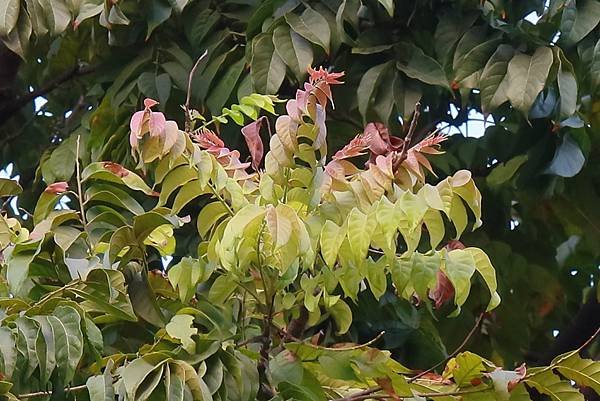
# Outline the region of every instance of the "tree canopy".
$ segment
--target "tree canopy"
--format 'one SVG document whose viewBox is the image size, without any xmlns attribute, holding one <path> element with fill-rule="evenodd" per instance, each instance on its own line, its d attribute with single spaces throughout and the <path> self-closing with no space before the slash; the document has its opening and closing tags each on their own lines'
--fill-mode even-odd
<svg viewBox="0 0 600 401">
<path fill-rule="evenodd" d="M 0 114 L 1 166 L 12 164 L 20 182 L 2 179 L 0 193 L 4 198 L 0 237 L 3 253 L 0 308 L 1 394 L 45 396 L 50 381 L 53 398 L 83 396 L 86 380 L 90 399 L 144 399 L 168 393 L 167 399 L 302 399 L 433 398 L 528 399 L 531 389 L 557 400 L 582 400 L 580 392 L 568 380 L 598 391 L 598 365 L 577 352 L 600 326 L 597 288 L 600 257 L 598 146 L 600 130 L 600 3 L 594 0 L 506 1 L 365 0 L 325 1 L 264 0 L 188 1 L 9 0 L 0 5 Z M 440 134 L 462 127 L 478 115 L 486 122 L 482 137 Z"/>
</svg>

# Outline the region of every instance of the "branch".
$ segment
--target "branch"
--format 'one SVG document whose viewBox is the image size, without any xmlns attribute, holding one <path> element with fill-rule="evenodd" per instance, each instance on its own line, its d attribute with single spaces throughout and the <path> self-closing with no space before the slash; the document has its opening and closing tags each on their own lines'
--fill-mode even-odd
<svg viewBox="0 0 600 401">
<path fill-rule="evenodd" d="M 75 78 L 81 76 L 94 72 L 97 67 L 84 64 L 78 64 L 75 67 L 59 75 L 37 89 L 20 96 L 15 99 L 0 110 L 0 123 L 8 119 L 15 113 L 23 107 L 28 104 L 36 98 L 45 95 L 58 87 L 62 84 Z"/>
<path fill-rule="evenodd" d="M 190 107 L 191 95 L 192 91 L 191 88 L 193 77 L 197 68 L 202 60 L 208 55 L 208 50 L 205 50 L 202 55 L 198 58 L 196 62 L 190 71 L 188 78 L 187 92 L 186 101 L 184 106 L 185 116 L 185 130 L 188 134 L 191 130 L 191 125 L 192 121 L 191 120 Z"/>
<path fill-rule="evenodd" d="M 408 131 L 404 139 L 403 146 L 401 152 L 397 156 L 394 161 L 394 168 L 400 165 L 406 160 L 411 141 L 416 129 L 417 124 L 420 116 L 420 111 L 421 105 L 419 101 L 415 105 L 415 109 L 413 115 Z"/>
<path fill-rule="evenodd" d="M 484 314 L 485 313 L 481 313 L 477 319 L 473 327 L 459 346 L 450 354 L 446 358 L 430 368 L 407 380 L 410 383 L 427 374 L 433 371 L 444 364 L 459 353 L 467 344 L 477 330 L 483 318 Z"/>
<path fill-rule="evenodd" d="M 408 383 L 411 383 L 442 365 L 459 353 L 473 336 L 483 319 L 484 313 L 481 313 L 476 321 L 474 326 L 462 342 L 449 356 L 432 367 L 407 380 Z M 383 389 L 381 386 L 376 386 L 362 391 L 350 396 L 330 401 L 358 401 L 370 398 L 382 398 L 378 395 L 377 397 L 365 397 Z M 435 396 L 436 395 L 420 395 L 426 398 Z M 441 397 L 443 393 L 434 393 Z M 444 394 L 447 395 L 459 395 L 457 394 Z M 482 389 L 474 392 L 484 391 Z M 459 394 L 466 394 L 463 392 Z"/>
<path fill-rule="evenodd" d="M 331 401 L 359 401 L 369 399 L 392 399 L 396 400 L 399 398 L 414 397 L 433 398 L 438 397 L 459 396 L 469 394 L 484 392 L 489 390 L 489 387 L 483 387 L 485 388 L 466 390 L 462 390 L 443 392 L 421 393 L 414 393 L 410 395 L 386 394 L 373 394 L 377 391 L 370 389 L 344 397 L 330 400 Z"/>
<path fill-rule="evenodd" d="M 25 399 L 31 398 L 44 397 L 52 395 L 52 391 L 48 390 L 49 391 L 41 391 L 29 393 L 21 394 L 17 395 L 17 398 L 22 400 Z M 83 390 L 87 388 L 85 384 L 84 385 L 80 385 L 72 387 L 68 387 L 64 389 L 65 394 L 66 393 L 75 392 Z"/>
</svg>

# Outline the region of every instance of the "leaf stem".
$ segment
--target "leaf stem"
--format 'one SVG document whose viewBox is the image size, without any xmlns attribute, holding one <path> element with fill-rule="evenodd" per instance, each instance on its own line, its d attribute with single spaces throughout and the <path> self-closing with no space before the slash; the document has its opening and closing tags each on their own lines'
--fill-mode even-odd
<svg viewBox="0 0 600 401">
<path fill-rule="evenodd" d="M 197 68 L 199 64 L 208 54 L 208 50 L 205 50 L 201 56 L 197 60 L 191 70 L 188 76 L 188 80 L 186 100 L 184 107 L 185 115 L 185 132 L 190 133 L 192 125 L 191 115 L 190 110 L 190 105 L 192 89 L 191 89 L 193 77 Z"/>
</svg>

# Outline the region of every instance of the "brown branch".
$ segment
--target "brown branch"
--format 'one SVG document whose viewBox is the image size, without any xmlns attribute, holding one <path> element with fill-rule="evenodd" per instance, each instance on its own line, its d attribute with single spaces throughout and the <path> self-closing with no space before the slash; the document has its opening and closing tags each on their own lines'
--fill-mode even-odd
<svg viewBox="0 0 600 401">
<path fill-rule="evenodd" d="M 97 67 L 84 64 L 78 64 L 73 68 L 64 72 L 33 91 L 19 96 L 0 110 L 0 123 L 6 120 L 23 107 L 28 104 L 36 98 L 47 94 L 57 88 L 64 83 L 78 77 L 94 72 Z"/>
<path fill-rule="evenodd" d="M 420 116 L 420 112 L 421 106 L 420 102 L 415 103 L 415 109 L 413 115 L 408 131 L 404 139 L 402 149 L 399 154 L 398 153 L 393 162 L 394 166 L 394 172 L 398 166 L 399 166 L 406 160 L 409 148 L 418 123 L 418 120 Z"/>
</svg>

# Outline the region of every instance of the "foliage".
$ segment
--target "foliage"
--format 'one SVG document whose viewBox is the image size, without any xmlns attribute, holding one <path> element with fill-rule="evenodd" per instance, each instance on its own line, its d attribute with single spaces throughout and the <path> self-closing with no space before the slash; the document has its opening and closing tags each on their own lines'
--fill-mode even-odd
<svg viewBox="0 0 600 401">
<path fill-rule="evenodd" d="M 326 65 L 346 72 L 345 85 L 334 86 L 335 108 L 326 114 L 328 155 L 345 167 L 345 159 L 334 157 L 359 131 L 365 133 L 343 152 L 369 153 L 362 159 L 399 152 L 403 146 L 372 122 L 382 121 L 391 132 L 405 138 L 416 101 L 423 106 L 412 141 L 418 143 L 437 127 L 455 132 L 478 111 L 490 119 L 482 138 L 453 135 L 442 144 L 445 153 L 429 159 L 437 178 L 429 174 L 426 163 L 409 172 L 419 177 L 427 173 L 430 186 L 443 191 L 461 169 L 468 169 L 483 196 L 480 207 L 484 227 L 463 233 L 462 242 L 484 250 L 496 268 L 501 305 L 485 317 L 483 334 L 471 346 L 474 351 L 509 370 L 525 359 L 534 364 L 548 363 L 567 348 L 557 349 L 575 313 L 595 298 L 599 262 L 598 165 L 599 100 L 599 9 L 595 0 L 461 1 L 290 0 L 164 1 L 118 1 L 10 0 L 0 5 L 0 36 L 4 44 L 24 57 L 22 63 L 0 44 L 0 132 L 2 148 L 0 166 L 13 162 L 24 192 L 18 195 L 18 210 L 14 209 L 15 181 L 3 207 L 10 235 L 3 226 L 0 245 L 24 242 L 60 199 L 52 191 L 65 191 L 64 184 L 54 184 L 39 196 L 47 184 L 65 182 L 77 188 L 76 160 L 87 168 L 82 172 L 83 188 L 90 191 L 89 239 L 110 245 L 110 232 L 160 204 L 159 211 L 137 223 L 165 216 L 164 224 L 147 238 L 126 257 L 136 260 L 144 253 L 147 270 L 161 269 L 160 256 L 173 255 L 169 270 L 175 293 L 186 304 L 195 291 L 187 282 L 213 283 L 212 263 L 201 272 L 183 268 L 197 263 L 184 257 L 197 256 L 199 236 L 205 240 L 229 213 L 220 201 L 205 209 L 208 193 L 197 194 L 193 169 L 182 169 L 183 186 L 165 178 L 170 166 L 152 161 L 147 167 L 143 157 L 159 157 L 172 143 L 153 138 L 162 151 L 146 154 L 131 152 L 129 120 L 147 97 L 160 101 L 149 110 L 165 113 L 183 128 L 190 118 L 199 135 L 207 127 L 218 133 L 218 139 L 204 135 L 204 147 L 215 157 L 223 153 L 239 177 L 252 172 L 239 167 L 250 153 L 259 169 L 260 138 L 271 128 L 265 118 L 241 132 L 238 127 L 283 110 L 277 99 L 251 95 L 254 91 L 294 99 L 296 88 L 305 81 L 307 65 Z M 351 308 L 352 321 L 344 340 L 361 344 L 384 332 L 379 345 L 408 366 L 425 369 L 445 358 L 464 336 L 489 298 L 485 286 L 474 285 L 457 318 L 436 320 L 425 307 L 420 309 L 383 286 L 378 254 L 370 254 L 356 298 L 339 298 Z M 34 232 L 43 242 L 18 247 L 18 264 L 31 265 L 34 281 L 13 270 L 10 279 L 26 290 L 58 256 L 47 257 L 49 236 L 66 248 L 72 243 L 62 226 L 75 224 L 77 216 L 66 212 Z M 84 235 L 75 242 L 84 252 L 68 257 L 69 275 L 52 275 L 57 286 L 87 267 L 110 262 L 104 260 L 85 262 Z M 434 301 L 445 314 L 453 311 L 447 276 L 435 277 Z M 446 243 L 464 223 L 432 206 L 441 215 L 444 229 L 440 244 Z M 124 229 L 113 244 L 112 260 L 120 260 L 120 244 L 140 242 Z M 328 222 L 325 237 L 340 235 L 342 214 Z M 195 226 L 167 216 L 197 216 L 208 223 Z M 187 102 L 188 78 L 196 60 L 207 50 L 209 55 L 198 63 L 191 81 L 191 100 Z M 178 139 L 169 150 L 189 154 L 189 144 Z M 45 96 L 49 102 L 38 111 L 32 103 L 35 96 Z M 332 184 L 360 188 L 354 179 L 332 180 Z M 375 128 L 384 143 L 364 142 Z M 76 209 L 78 191 L 62 193 Z M 343 170 L 330 161 L 326 180 Z M 119 203 L 117 214 L 93 205 Z M 128 282 L 140 277 L 137 264 L 127 275 Z M 145 314 L 151 322 L 159 323 L 152 305 Z M 126 307 L 119 320 L 134 319 Z M 466 204 L 469 229 L 475 218 Z M 421 241 L 433 245 L 427 229 Z M 220 278 L 216 287 L 228 288 L 228 281 Z M 371 182 L 374 177 L 364 173 L 359 181 Z M 274 189 L 283 180 L 273 173 Z M 179 112 L 182 104 L 198 109 Z M 135 281 L 137 288 L 147 288 L 142 279 Z M 245 140 L 257 144 L 246 151 Z M 103 247 L 90 251 L 105 256 Z M 342 256 L 352 250 L 340 245 Z M 420 263 L 420 255 L 406 263 Z M 173 168 L 186 165 L 175 159 Z M 39 267 L 38 254 L 47 262 Z M 322 293 L 314 302 L 325 303 Z M 590 332 L 574 325 L 575 332 Z M 558 343 L 553 330 L 561 330 Z"/>
<path fill-rule="evenodd" d="M 600 365 L 571 352 L 544 369 L 501 371 L 491 362 L 467 351 L 449 360 L 443 376 L 427 377 L 403 366 L 385 351 L 366 345 L 349 345 L 343 340 L 353 321 L 352 308 L 365 282 L 376 300 L 387 293 L 411 301 L 432 313 L 450 301 L 456 316 L 470 294 L 472 276 L 478 271 L 490 295 L 479 298 L 482 310 L 491 311 L 500 304 L 495 273 L 487 255 L 480 248 L 465 247 L 457 240 L 465 229 L 481 226 L 481 196 L 468 171 L 462 170 L 432 186 L 425 182 L 424 169 L 432 169 L 425 155 L 436 153 L 443 136 L 431 135 L 413 145 L 411 130 L 404 140 L 390 135 L 385 125 L 372 124 L 327 162 L 326 108 L 332 97 L 330 86 L 339 84 L 343 74 L 309 69 L 310 79 L 285 106 L 286 113 L 277 117 L 262 169 L 250 170 L 250 162 L 241 163 L 239 151 L 230 151 L 208 123 L 195 130 L 184 131 L 154 108 L 159 103 L 148 98 L 130 120 L 131 152 L 143 177 L 113 161 L 93 163 L 79 172 L 79 145 L 75 154 L 77 191 L 70 194 L 79 201 L 80 210 L 56 210 L 55 205 L 69 190 L 66 182 L 51 183 L 37 201 L 30 234 L 15 220 L 2 217 L 4 252 L 1 340 L 2 396 L 7 399 L 42 397 L 60 400 L 86 389 L 90 401 L 120 399 L 212 400 L 293 399 L 306 400 L 384 398 L 485 397 L 503 399 L 530 399 L 525 384 L 559 400 L 583 399 L 580 393 L 552 370 L 582 385 L 594 385 Z M 151 269 L 148 261 L 154 250 L 165 256 L 174 251 L 173 231 L 195 220 L 200 240 L 194 257 L 184 257 L 165 274 Z M 263 160 L 260 126 L 253 121 L 243 128 L 255 167 Z M 262 94 L 245 97 L 247 106 L 271 110 L 275 100 Z M 187 204 L 202 201 L 198 216 L 182 215 Z M 20 188 L 5 184 L 5 195 L 14 195 Z M 370 158 L 362 169 L 356 158 L 367 153 Z M 448 246 L 437 248 L 447 236 L 456 238 Z M 330 346 L 316 345 L 322 332 Z"/>
</svg>

